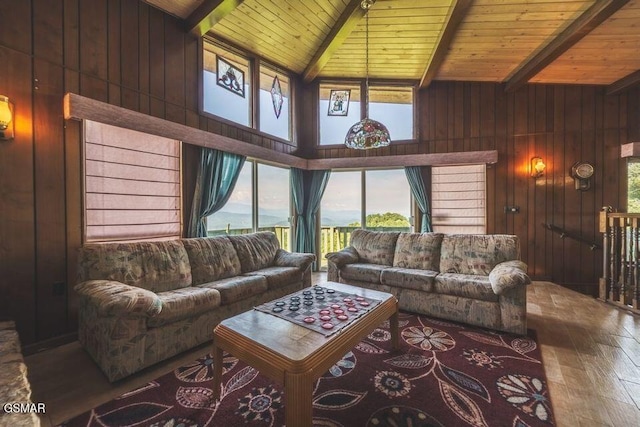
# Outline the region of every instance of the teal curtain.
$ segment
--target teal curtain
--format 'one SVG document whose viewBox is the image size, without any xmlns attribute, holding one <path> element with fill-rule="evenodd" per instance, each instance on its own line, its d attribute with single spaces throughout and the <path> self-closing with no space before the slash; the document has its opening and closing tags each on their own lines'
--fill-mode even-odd
<svg viewBox="0 0 640 427">
<path fill-rule="evenodd" d="M 294 218 L 295 234 L 293 241 L 293 251 L 298 252 L 315 253 L 316 227 L 316 217 L 324 191 L 327 185 L 330 174 L 330 170 L 303 170 L 295 168 L 291 168 L 290 173 L 291 188 L 295 212 Z"/>
<path fill-rule="evenodd" d="M 209 148 L 201 148 L 201 160 L 199 165 L 188 232 L 188 237 L 207 237 L 207 217 L 222 208 L 228 200 L 234 188 L 246 157 Z"/>
<path fill-rule="evenodd" d="M 408 180 L 412 194 L 422 214 L 421 225 L 421 232 L 429 232 L 433 231 L 432 229 L 429 202 L 423 178 L 421 172 L 421 167 L 418 166 L 404 167 L 406 176 Z"/>
</svg>

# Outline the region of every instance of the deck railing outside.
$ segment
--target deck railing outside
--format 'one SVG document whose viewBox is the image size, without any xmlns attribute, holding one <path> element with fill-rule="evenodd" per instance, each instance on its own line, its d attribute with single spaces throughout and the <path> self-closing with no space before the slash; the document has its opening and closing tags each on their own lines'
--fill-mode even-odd
<svg viewBox="0 0 640 427">
<path fill-rule="evenodd" d="M 600 217 L 599 225 L 600 231 L 603 235 L 603 276 L 599 282 L 599 299 L 640 313 L 639 307 L 640 297 L 640 214 L 610 212 L 611 208 L 603 208 Z"/>
<path fill-rule="evenodd" d="M 320 267 L 324 268 L 328 265 L 325 256 L 327 253 L 341 250 L 349 244 L 352 232 L 362 227 L 350 226 L 322 226 L 320 234 Z M 291 232 L 290 227 L 279 226 L 275 227 L 264 227 L 257 229 L 260 231 L 271 231 L 275 233 L 281 247 L 286 250 L 291 250 L 290 236 Z M 252 228 L 241 228 L 233 229 L 228 227 L 227 229 L 208 230 L 208 236 L 225 235 L 234 235 L 247 234 L 252 232 Z M 369 227 L 368 230 L 377 231 L 401 231 L 410 232 L 410 227 Z"/>
</svg>

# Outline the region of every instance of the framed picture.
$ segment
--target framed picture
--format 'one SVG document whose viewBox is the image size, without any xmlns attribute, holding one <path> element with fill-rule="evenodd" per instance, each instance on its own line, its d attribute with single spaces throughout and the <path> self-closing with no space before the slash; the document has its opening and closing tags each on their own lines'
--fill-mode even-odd
<svg viewBox="0 0 640 427">
<path fill-rule="evenodd" d="M 350 90 L 331 90 L 330 95 L 328 111 L 328 116 L 348 116 L 348 111 L 350 96 Z"/>
<path fill-rule="evenodd" d="M 244 72 L 225 60 L 219 56 L 217 56 L 217 85 L 222 87 L 241 97 L 245 98 Z"/>
</svg>

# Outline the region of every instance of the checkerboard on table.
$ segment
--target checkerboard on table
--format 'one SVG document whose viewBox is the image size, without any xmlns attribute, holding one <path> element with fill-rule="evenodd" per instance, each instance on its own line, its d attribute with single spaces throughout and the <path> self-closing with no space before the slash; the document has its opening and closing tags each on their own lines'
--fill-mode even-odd
<svg viewBox="0 0 640 427">
<path fill-rule="evenodd" d="M 357 318 L 363 315 L 376 306 L 381 301 L 351 293 L 347 293 L 317 285 L 255 307 L 256 310 L 271 314 L 328 336 L 338 332 Z"/>
</svg>

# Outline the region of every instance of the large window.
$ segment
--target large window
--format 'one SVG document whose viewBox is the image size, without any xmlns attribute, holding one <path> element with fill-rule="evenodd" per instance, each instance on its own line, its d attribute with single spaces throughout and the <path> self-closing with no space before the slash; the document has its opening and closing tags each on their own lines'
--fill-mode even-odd
<svg viewBox="0 0 640 427">
<path fill-rule="evenodd" d="M 162 238 L 179 238 L 181 234 L 181 222 L 180 141 L 156 136 L 86 120 L 84 130 L 84 175 L 85 241 L 92 242 L 157 239 Z"/>
<path fill-rule="evenodd" d="M 365 114 L 365 107 L 361 101 L 361 84 L 320 83 L 319 88 L 319 145 L 330 145 L 343 144 L 346 135 L 351 126 L 360 120 Z M 384 124 L 389 130 L 392 141 L 411 140 L 415 139 L 414 130 L 414 88 L 410 86 L 388 86 L 370 85 L 369 94 L 369 117 Z"/>
<path fill-rule="evenodd" d="M 292 122 L 291 81 L 287 73 L 244 55 L 210 39 L 205 38 L 203 53 L 203 111 L 247 127 L 255 128 L 267 134 L 286 140 L 292 140 Z"/>
<path fill-rule="evenodd" d="M 486 233 L 486 172 L 486 165 L 463 165 L 459 166 L 432 166 L 432 202 L 431 207 L 433 228 L 435 232 L 482 234 Z"/>
<path fill-rule="evenodd" d="M 244 164 L 235 187 L 228 201 L 223 208 L 207 218 L 208 235 L 235 234 L 245 234 L 257 231 L 272 231 L 276 234 L 282 248 L 290 251 L 291 245 L 290 226 L 289 222 L 290 214 L 290 192 L 289 169 L 264 164 L 254 161 L 248 160 Z"/>
<path fill-rule="evenodd" d="M 628 192 L 627 213 L 640 213 L 640 161 L 631 158 L 628 163 Z"/>
<path fill-rule="evenodd" d="M 382 231 L 411 231 L 411 197 L 408 183 L 403 169 L 392 170 L 342 171 L 332 171 L 330 178 L 321 203 L 321 266 L 326 266 L 325 253 L 339 250 L 348 245 L 353 230 L 360 228 Z"/>
</svg>

